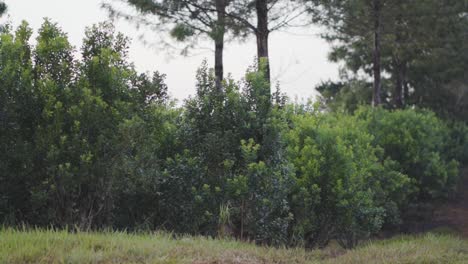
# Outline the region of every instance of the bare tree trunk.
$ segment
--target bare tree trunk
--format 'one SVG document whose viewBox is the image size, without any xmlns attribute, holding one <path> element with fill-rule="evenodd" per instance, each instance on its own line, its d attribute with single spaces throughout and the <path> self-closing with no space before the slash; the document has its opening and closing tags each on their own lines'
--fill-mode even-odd
<svg viewBox="0 0 468 264">
<path fill-rule="evenodd" d="M 409 86 L 407 80 L 407 65 L 406 61 L 403 65 L 402 69 L 403 81 L 404 99 L 404 105 L 408 105 L 409 103 L 409 96 L 410 98 L 409 91 Z"/>
<path fill-rule="evenodd" d="M 265 76 L 269 83 L 270 81 L 270 71 L 269 54 L 268 41 L 270 32 L 268 28 L 268 9 L 267 0 L 256 0 L 257 26 L 256 30 L 257 48 L 257 54 L 259 62 L 259 67 L 261 62 L 267 65 L 261 65 L 265 67 Z"/>
<path fill-rule="evenodd" d="M 404 104 L 403 94 L 404 74 L 404 59 L 401 58 L 400 50 L 404 44 L 403 39 L 404 24 L 403 19 L 401 12 L 399 12 L 396 17 L 395 26 L 395 45 L 394 49 L 395 49 L 393 56 L 393 76 L 395 80 L 395 88 L 393 96 L 393 103 L 395 108 L 399 109 L 403 108 Z M 397 4 L 401 9 L 403 5 L 403 0 L 398 0 Z"/>
<path fill-rule="evenodd" d="M 404 106 L 403 99 L 403 90 L 404 76 L 402 63 L 397 60 L 399 59 L 395 59 L 394 67 L 395 87 L 393 98 L 394 104 L 396 108 L 400 109 Z"/>
<path fill-rule="evenodd" d="M 223 53 L 224 45 L 223 41 L 215 41 L 215 69 L 216 87 L 218 91 L 222 91 L 222 83 L 224 76 L 223 57 Z"/>
<path fill-rule="evenodd" d="M 245 203 L 244 199 L 242 199 L 241 206 L 241 230 L 240 237 L 241 241 L 243 241 L 244 227 L 244 207 Z"/>
<path fill-rule="evenodd" d="M 214 34 L 213 38 L 215 43 L 215 69 L 216 87 L 218 91 L 222 91 L 222 83 L 224 76 L 224 66 L 223 59 L 224 45 L 225 31 L 226 31 L 225 27 L 226 21 L 225 22 L 226 16 L 226 0 L 216 0 L 217 20 L 217 25 Z"/>
<path fill-rule="evenodd" d="M 374 41 L 373 64 L 373 73 L 374 77 L 373 94 L 373 106 L 379 106 L 381 103 L 381 4 L 380 0 L 373 0 L 374 25 Z"/>
</svg>

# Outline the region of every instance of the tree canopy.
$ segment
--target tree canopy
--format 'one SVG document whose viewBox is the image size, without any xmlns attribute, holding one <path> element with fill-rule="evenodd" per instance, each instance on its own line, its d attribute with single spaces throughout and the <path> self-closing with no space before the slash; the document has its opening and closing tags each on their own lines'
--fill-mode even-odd
<svg viewBox="0 0 468 264">
<path fill-rule="evenodd" d="M 7 7 L 5 3 L 2 1 L 0 3 L 0 17 L 7 11 Z"/>
</svg>

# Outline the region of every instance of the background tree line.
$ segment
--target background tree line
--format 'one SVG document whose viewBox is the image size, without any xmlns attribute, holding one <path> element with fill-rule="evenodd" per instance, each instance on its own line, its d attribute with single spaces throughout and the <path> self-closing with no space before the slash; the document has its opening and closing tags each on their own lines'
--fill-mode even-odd
<svg viewBox="0 0 468 264">
<path fill-rule="evenodd" d="M 467 53 L 468 20 L 467 15 L 468 1 L 432 1 L 367 0 L 363 1 L 316 1 L 313 11 L 318 21 L 331 31 L 323 36 L 335 45 L 330 55 L 330 60 L 344 63 L 343 83 L 325 83 L 319 87 L 326 101 L 337 107 L 353 111 L 359 103 L 369 103 L 371 97 L 374 105 L 382 105 L 387 108 L 401 108 L 415 106 L 426 107 L 446 116 L 466 120 L 467 80 Z M 369 89 L 370 84 L 365 75 L 374 76 L 373 89 Z"/>
<path fill-rule="evenodd" d="M 212 39 L 218 51 L 214 71 L 204 62 L 197 73 L 196 94 L 178 107 L 168 96 L 163 73 L 139 74 L 128 59 L 129 40 L 107 23 L 91 26 L 86 30 L 82 47 L 78 50 L 69 43 L 66 33 L 55 23 L 45 20 L 38 33 L 35 46 L 30 44 L 32 31 L 26 22 L 14 29 L 9 25 L 2 27 L 0 37 L 0 221 L 5 226 L 22 225 L 79 229 L 166 230 L 178 233 L 214 236 L 232 236 L 272 245 L 296 245 L 311 248 L 324 246 L 334 238 L 345 247 L 353 247 L 361 240 L 384 231 L 408 231 L 410 223 L 423 217 L 433 206 L 450 198 L 458 182 L 458 170 L 468 159 L 468 132 L 463 113 L 466 65 L 466 42 L 458 41 L 466 36 L 466 8 L 459 1 L 439 6 L 440 1 L 428 1 L 425 5 L 406 1 L 417 12 L 448 12 L 446 17 L 428 20 L 423 16 L 407 16 L 401 11 L 401 23 L 391 23 L 399 7 L 390 0 L 357 1 L 232 1 L 129 1 L 141 13 L 159 17 L 157 21 L 170 26 L 170 34 L 180 40 L 189 40 L 203 35 Z M 315 104 L 293 103 L 278 91 L 272 94 L 267 47 L 269 32 L 288 25 L 300 15 L 304 15 L 314 22 L 322 23 L 331 30 L 325 37 L 337 44 L 330 58 L 346 62 L 342 82 L 321 84 L 318 88 L 322 95 L 321 101 Z M 244 79 L 237 81 L 224 77 L 221 57 L 225 34 L 243 36 L 251 32 L 256 34 L 259 62 L 248 70 Z M 111 6 L 105 6 L 115 15 L 124 16 Z M 392 91 L 402 88 L 403 97 Z M 288 7 L 296 11 L 284 14 Z"/>
<path fill-rule="evenodd" d="M 459 118 L 467 117 L 467 54 L 468 2 L 464 0 L 426 0 L 422 1 L 382 0 L 348 0 L 344 1 L 324 0 L 210 0 L 191 1 L 171 0 L 115 0 L 127 4 L 125 8 L 118 8 L 114 1 L 104 3 L 103 7 L 108 10 L 111 17 L 120 17 L 141 24 L 150 25 L 157 31 L 167 32 L 178 41 L 189 43 L 187 47 L 194 47 L 201 36 L 206 36 L 214 42 L 215 49 L 215 72 L 219 88 L 223 77 L 223 50 L 226 40 L 246 39 L 250 34 L 255 36 L 257 47 L 257 58 L 268 62 L 269 54 L 268 50 L 270 34 L 276 30 L 294 26 L 305 26 L 316 24 L 323 26 L 326 30 L 322 37 L 331 43 L 333 50 L 329 56 L 332 61 L 343 62 L 342 83 L 325 83 L 318 88 L 322 93 L 326 101 L 337 101 L 337 105 L 348 104 L 344 101 L 353 100 L 348 105 L 354 109 L 360 103 L 379 105 L 390 108 L 401 108 L 413 105 L 417 105 L 430 108 L 441 114 L 455 115 Z M 269 62 L 267 64 L 266 78 L 270 80 Z M 138 13 L 134 16 L 130 15 L 132 10 Z M 373 77 L 371 83 L 368 77 Z"/>
</svg>

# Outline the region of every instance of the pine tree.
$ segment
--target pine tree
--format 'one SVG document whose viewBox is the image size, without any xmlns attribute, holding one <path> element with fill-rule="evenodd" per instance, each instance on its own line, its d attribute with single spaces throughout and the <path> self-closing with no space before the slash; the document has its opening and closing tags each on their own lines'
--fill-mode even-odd
<svg viewBox="0 0 468 264">
<path fill-rule="evenodd" d="M 233 7 L 226 15 L 238 23 L 235 23 L 255 36 L 257 47 L 258 69 L 265 69 L 264 75 L 268 82 L 271 82 L 270 64 L 269 55 L 269 37 L 272 32 L 289 27 L 293 26 L 293 22 L 296 22 L 301 19 L 302 15 L 306 13 L 306 8 L 303 4 L 296 1 L 282 0 L 233 0 Z"/>
<path fill-rule="evenodd" d="M 217 89 L 220 90 L 224 76 L 223 51 L 227 33 L 237 36 L 241 35 L 241 31 L 233 30 L 236 26 L 230 25 L 230 20 L 226 15 L 228 6 L 231 4 L 232 0 L 167 0 L 160 1 L 150 0 L 120 0 L 137 10 L 139 15 L 135 16 L 128 15 L 126 11 L 119 11 L 111 4 L 104 4 L 103 7 L 108 10 L 111 16 L 119 17 L 123 17 L 136 23 L 150 25 L 160 31 L 167 32 L 176 40 L 182 42 L 186 42 L 189 44 L 184 48 L 183 53 L 188 52 L 188 49 L 194 46 L 200 38 L 208 38 L 213 41 L 215 50 L 214 54 L 216 83 Z"/>
<path fill-rule="evenodd" d="M 406 1 L 396 0 L 352 0 L 342 1 L 320 0 L 304 0 L 309 6 L 314 20 L 327 27 L 330 31 L 323 35 L 325 39 L 334 44 L 333 50 L 329 57 L 334 61 L 343 61 L 347 70 L 355 73 L 362 71 L 373 77 L 373 98 L 372 103 L 376 105 L 385 104 L 393 108 L 400 108 L 408 103 L 418 101 L 411 99 L 411 88 L 418 91 L 413 78 L 419 78 L 423 74 L 434 83 L 437 82 L 433 76 L 439 75 L 440 69 L 429 74 L 430 69 L 426 67 L 426 73 L 418 70 L 423 64 L 428 65 L 441 51 L 447 55 L 455 53 L 460 55 L 467 54 L 458 47 L 465 43 L 466 29 L 464 34 L 463 26 L 466 21 L 466 13 L 467 5 L 461 1 L 446 0 L 442 1 L 429 0 L 423 2 L 415 0 Z M 382 72 L 389 73 L 390 79 L 382 78 Z M 419 77 L 415 75 L 415 71 L 419 71 Z"/>
<path fill-rule="evenodd" d="M 4 1 L 0 2 L 0 17 L 7 11 L 7 7 L 5 3 L 3 2 Z"/>
</svg>

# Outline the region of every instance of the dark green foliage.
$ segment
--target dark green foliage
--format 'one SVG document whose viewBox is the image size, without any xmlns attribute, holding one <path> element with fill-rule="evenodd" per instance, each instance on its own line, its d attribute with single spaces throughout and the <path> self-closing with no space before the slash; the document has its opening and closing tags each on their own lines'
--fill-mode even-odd
<svg viewBox="0 0 468 264">
<path fill-rule="evenodd" d="M 0 2 L 0 17 L 7 11 L 7 7 L 5 3 L 3 2 L 4 1 Z"/>
<path fill-rule="evenodd" d="M 160 227 L 161 223 L 160 206 L 159 200 L 161 199 L 162 177 L 167 158 L 177 151 L 176 122 L 179 112 L 171 109 L 167 106 L 156 104 L 145 107 L 137 116 L 126 120 L 118 126 L 118 140 L 117 147 L 121 154 L 115 166 L 117 177 L 114 189 L 118 206 L 114 208 L 115 226 L 122 229 L 130 227 L 128 223 L 134 223 L 131 228 L 138 229 L 154 229 Z"/>
<path fill-rule="evenodd" d="M 466 122 L 467 100 L 467 49 L 468 19 L 466 15 L 468 4 L 465 0 L 429 0 L 425 1 L 379 0 L 366 1 L 356 0 L 351 1 L 303 0 L 312 5 L 311 12 L 313 19 L 326 26 L 328 30 L 322 37 L 334 44 L 328 59 L 334 62 L 343 62 L 342 70 L 348 78 L 341 80 L 343 87 L 336 97 L 330 98 L 326 88 L 322 95 L 336 105 L 345 105 L 346 108 L 354 110 L 356 101 L 362 104 L 370 104 L 371 86 L 366 82 L 361 81 L 363 73 L 369 76 L 375 76 L 374 67 L 375 52 L 373 48 L 375 39 L 373 23 L 377 17 L 380 22 L 380 35 L 381 43 L 380 62 L 382 75 L 380 96 L 383 108 L 401 108 L 414 105 L 432 110 L 445 118 L 455 118 Z M 380 3 L 381 9 L 377 15 L 372 9 L 375 3 Z"/>
<path fill-rule="evenodd" d="M 459 163 L 467 162 L 468 128 L 464 123 L 440 120 L 432 111 L 412 109 L 393 111 L 377 108 L 359 108 L 363 97 L 370 98 L 364 81 L 323 84 L 320 88 L 325 104 L 315 106 L 290 104 L 279 90 L 272 96 L 267 76 L 267 65 L 262 63 L 250 69 L 242 81 L 224 80 L 221 84 L 204 62 L 197 73 L 196 94 L 179 107 L 170 101 L 163 73 L 138 74 L 128 59 L 128 40 L 107 23 L 87 28 L 79 61 L 65 33 L 54 23 L 46 19 L 38 32 L 37 45 L 29 46 L 32 30 L 24 22 L 14 33 L 8 25 L 0 35 L 0 223 L 10 226 L 23 224 L 42 227 L 49 226 L 75 229 L 166 230 L 178 233 L 231 236 L 271 245 L 303 245 L 308 248 L 324 246 L 332 239 L 349 248 L 384 229 L 402 225 L 411 206 L 445 200 L 454 191 Z M 339 110 L 329 114 L 324 109 Z"/>
<path fill-rule="evenodd" d="M 321 95 L 319 98 L 323 108 L 336 112 L 344 111 L 350 113 L 352 113 L 360 107 L 360 106 L 369 104 L 372 99 L 372 93 L 371 84 L 362 80 L 349 80 L 345 82 L 324 82 L 317 86 L 316 89 Z"/>
<path fill-rule="evenodd" d="M 448 122 L 448 127 L 450 128 L 450 132 L 448 140 L 445 145 L 447 153 L 446 154 L 447 158 L 456 160 L 460 162 L 463 166 L 468 164 L 468 126 L 463 122 L 453 121 Z"/>
<path fill-rule="evenodd" d="M 423 202 L 446 198 L 448 194 L 455 191 L 458 174 L 458 165 L 457 161 L 453 160 L 453 154 L 445 152 L 449 150 L 450 134 L 450 129 L 443 121 L 437 118 L 433 112 L 422 110 L 402 110 L 391 112 L 381 109 L 361 109 L 356 115 L 365 122 L 368 130 L 374 137 L 374 144 L 382 147 L 384 151 L 384 156 L 399 163 L 401 172 L 407 175 L 414 181 L 417 188 L 418 189 L 413 201 Z"/>
<path fill-rule="evenodd" d="M 335 116 L 313 113 L 297 117 L 294 122 L 294 127 L 289 133 L 289 155 L 296 169 L 297 183 L 293 190 L 292 200 L 294 205 L 293 210 L 296 221 L 294 229 L 294 235 L 304 239 L 306 247 L 324 246 L 332 239 L 336 238 L 346 247 L 353 247 L 360 239 L 368 237 L 380 229 L 385 222 L 399 217 L 398 211 L 393 211 L 408 194 L 410 181 L 407 176 L 396 171 L 386 162 L 382 163 L 379 159 L 380 149 L 372 145 L 373 138 L 362 125 L 357 122 L 350 116 Z"/>
<path fill-rule="evenodd" d="M 116 165 L 121 158 L 122 149 L 118 143 L 120 124 L 145 109 L 148 104 L 165 101 L 166 89 L 161 75 L 155 74 L 152 80 L 144 75 L 138 77 L 126 60 L 126 38 L 113 33 L 113 28 L 106 24 L 90 28 L 84 41 L 82 61 L 76 61 L 73 57 L 73 48 L 69 43 L 66 36 L 57 25 L 46 20 L 40 30 L 34 50 L 27 44 L 31 33 L 26 24 L 22 25 L 14 35 L 6 31 L 1 36 L 2 64 L 2 105 L 2 149 L 1 170 L 10 173 L 2 174 L 2 200 L 2 222 L 24 221 L 39 225 L 74 226 L 85 228 L 112 225 L 111 217 L 115 198 L 114 183 L 118 175 Z"/>
<path fill-rule="evenodd" d="M 34 187 L 30 179 L 34 172 L 37 159 L 34 153 L 34 145 L 31 139 L 34 137 L 34 131 L 39 115 L 37 111 L 38 97 L 34 90 L 33 83 L 33 71 L 31 57 L 31 48 L 28 43 L 32 32 L 27 23 L 22 23 L 15 33 L 11 33 L 8 29 L 0 35 L 0 150 L 0 221 L 11 224 L 15 224 L 22 219 L 27 220 L 31 219 L 28 213 L 32 211 L 31 205 L 27 202 L 31 199 L 30 189 Z"/>
<path fill-rule="evenodd" d="M 261 243 L 265 243 L 277 245 L 285 244 L 287 239 L 289 224 L 292 219 L 292 215 L 289 210 L 288 191 L 292 183 L 292 171 L 286 160 L 266 161 L 259 161 L 258 152 L 262 148 L 251 139 L 248 141 L 242 141 L 243 163 L 244 161 L 247 167 L 239 171 L 233 178 L 228 180 L 228 188 L 230 196 L 229 202 L 238 208 L 233 217 L 235 222 L 241 225 L 242 232 L 241 236 L 250 237 Z"/>
<path fill-rule="evenodd" d="M 214 196 L 205 203 L 211 209 L 205 209 L 217 220 L 220 204 L 230 204 L 231 213 L 231 229 L 240 237 L 245 238 L 249 237 L 260 243 L 280 244 L 286 242 L 288 225 L 290 217 L 287 198 L 291 175 L 287 162 L 282 155 L 283 149 L 279 133 L 282 128 L 281 123 L 271 110 L 272 106 L 268 82 L 263 78 L 264 71 L 252 71 L 248 73 L 241 90 L 233 81 L 228 80 L 221 91 L 216 89 L 214 75 L 209 72 L 204 64 L 198 73 L 197 96 L 187 101 L 186 122 L 190 125 L 183 128 L 184 133 L 188 133 L 186 145 L 202 160 L 207 169 L 204 179 Z"/>
<path fill-rule="evenodd" d="M 132 102 L 127 85 L 128 79 L 133 73 L 126 65 L 124 52 L 125 42 L 123 38 L 114 39 L 109 25 L 94 26 L 87 31 L 83 49 L 83 61 L 77 66 L 82 70 L 73 77 L 70 72 L 73 64 L 71 50 L 64 34 L 55 26 L 46 21 L 40 33 L 36 50 L 36 68 L 38 83 L 44 105 L 42 111 L 42 123 L 38 128 L 38 136 L 37 141 L 38 149 L 44 157 L 42 187 L 40 191 L 47 192 L 48 198 L 43 206 L 49 209 L 53 208 L 51 217 L 57 225 L 72 225 L 77 224 L 82 228 L 89 228 L 94 225 L 108 225 L 110 212 L 112 208 L 112 188 L 115 176 L 112 170 L 118 156 L 118 150 L 115 146 L 117 130 Z"/>
</svg>

